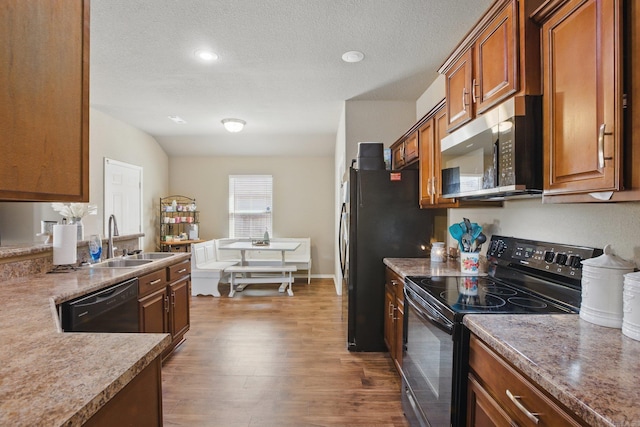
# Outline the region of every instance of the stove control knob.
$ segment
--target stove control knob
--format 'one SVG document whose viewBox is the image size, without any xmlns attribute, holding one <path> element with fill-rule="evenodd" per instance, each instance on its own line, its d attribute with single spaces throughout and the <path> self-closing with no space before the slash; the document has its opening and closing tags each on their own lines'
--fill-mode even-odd
<svg viewBox="0 0 640 427">
<path fill-rule="evenodd" d="M 555 259 L 555 263 L 559 265 L 565 265 L 566 262 L 568 257 L 567 256 L 566 254 L 562 253 L 557 253 Z"/>
<path fill-rule="evenodd" d="M 506 243 L 503 241 L 499 241 L 498 246 L 498 253 L 500 254 L 502 254 L 506 251 L 507 247 Z"/>
<path fill-rule="evenodd" d="M 575 255 L 573 260 L 571 262 L 571 266 L 575 268 L 581 268 L 582 264 L 581 263 L 582 259 L 579 255 Z"/>
<path fill-rule="evenodd" d="M 552 263 L 555 257 L 555 253 L 552 251 L 545 251 L 544 254 L 544 260 L 548 263 Z"/>
<path fill-rule="evenodd" d="M 568 255 L 567 259 L 565 263 L 566 267 L 567 266 L 573 267 L 574 261 L 575 263 L 575 258 L 578 257 L 574 254 L 570 254 L 572 255 Z"/>
</svg>

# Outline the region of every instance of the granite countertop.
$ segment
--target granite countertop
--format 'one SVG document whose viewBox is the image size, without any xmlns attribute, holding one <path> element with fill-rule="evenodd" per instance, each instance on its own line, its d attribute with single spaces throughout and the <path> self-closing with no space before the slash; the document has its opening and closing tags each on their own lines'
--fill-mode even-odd
<svg viewBox="0 0 640 427">
<path fill-rule="evenodd" d="M 432 263 L 430 258 L 384 258 L 383 263 L 402 277 L 413 276 L 433 277 L 436 276 L 486 276 L 486 260 L 481 257 L 480 272 L 475 274 L 461 273 L 459 260 L 454 261 L 450 260 L 443 262 Z"/>
<path fill-rule="evenodd" d="M 60 333 L 56 304 L 158 269 L 189 258 L 190 254 L 184 253 L 134 268 L 80 269 L 74 272 L 35 275 L 3 281 L 0 286 L 4 296 L 0 313 L 0 340 L 4 345 L 0 347 L 0 425 L 25 426 L 39 425 L 56 426 L 71 426 L 80 425 L 87 420 L 151 362 L 170 344 L 170 335 L 164 334 Z"/>
<path fill-rule="evenodd" d="M 592 426 L 640 426 L 640 343 L 622 334 L 620 329 L 608 328 L 590 323 L 575 315 L 468 315 L 464 317 L 464 324 L 493 349 L 563 404 Z"/>
</svg>

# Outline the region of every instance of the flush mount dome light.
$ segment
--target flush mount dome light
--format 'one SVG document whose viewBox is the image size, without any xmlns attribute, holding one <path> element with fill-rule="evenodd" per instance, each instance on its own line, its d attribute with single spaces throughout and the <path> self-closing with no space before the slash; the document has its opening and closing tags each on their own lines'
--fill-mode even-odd
<svg viewBox="0 0 640 427">
<path fill-rule="evenodd" d="M 345 52 L 342 56 L 342 60 L 349 63 L 354 63 L 362 61 L 364 59 L 364 55 L 362 52 L 356 51 L 347 51 L 349 52 Z"/>
<path fill-rule="evenodd" d="M 211 51 L 203 49 L 200 49 L 195 51 L 195 56 L 201 60 L 209 62 L 218 59 L 218 55 Z"/>
<path fill-rule="evenodd" d="M 226 130 L 232 133 L 240 132 L 246 124 L 246 122 L 240 119 L 228 118 L 221 121 L 224 126 Z"/>
</svg>

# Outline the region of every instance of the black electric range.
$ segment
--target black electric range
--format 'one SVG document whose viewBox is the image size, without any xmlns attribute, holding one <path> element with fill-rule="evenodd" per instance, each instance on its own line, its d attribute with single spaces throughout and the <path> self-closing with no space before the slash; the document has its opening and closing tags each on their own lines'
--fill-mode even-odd
<svg viewBox="0 0 640 427">
<path fill-rule="evenodd" d="M 487 253 L 487 275 L 420 277 L 407 277 L 405 281 L 405 340 L 403 352 L 403 407 L 412 425 L 433 427 L 443 425 L 464 426 L 466 417 L 466 392 L 468 369 L 468 331 L 461 325 L 465 314 L 535 314 L 578 313 L 581 300 L 581 261 L 602 254 L 600 249 L 493 235 Z"/>
</svg>

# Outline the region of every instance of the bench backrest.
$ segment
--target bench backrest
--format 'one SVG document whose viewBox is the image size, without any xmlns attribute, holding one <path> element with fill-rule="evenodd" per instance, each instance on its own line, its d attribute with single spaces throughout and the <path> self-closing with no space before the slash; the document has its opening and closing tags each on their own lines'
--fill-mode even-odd
<svg viewBox="0 0 640 427">
<path fill-rule="evenodd" d="M 270 242 L 297 242 L 301 245 L 294 251 L 285 251 L 285 261 L 304 262 L 309 261 L 311 256 L 310 249 L 310 238 L 272 238 Z M 281 251 L 253 250 L 251 251 L 247 251 L 246 256 L 248 260 L 281 260 Z"/>
<path fill-rule="evenodd" d="M 216 261 L 215 242 L 214 240 L 210 240 L 204 242 L 192 244 L 191 246 L 192 258 L 192 268 L 198 268 L 198 265 L 203 265 L 211 261 Z"/>
</svg>

